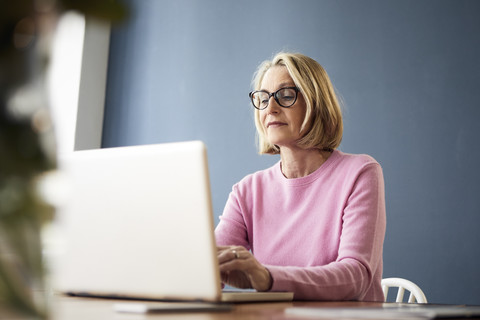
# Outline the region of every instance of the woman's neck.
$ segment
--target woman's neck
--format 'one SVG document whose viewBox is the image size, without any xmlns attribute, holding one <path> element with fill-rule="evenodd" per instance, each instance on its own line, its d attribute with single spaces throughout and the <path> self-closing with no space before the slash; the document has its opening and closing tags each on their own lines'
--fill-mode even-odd
<svg viewBox="0 0 480 320">
<path fill-rule="evenodd" d="M 284 176 L 289 179 L 304 177 L 314 172 L 327 160 L 332 153 L 330 152 L 317 149 L 306 149 L 296 148 L 294 149 L 282 147 L 280 149 L 281 165 L 281 169 Z"/>
</svg>

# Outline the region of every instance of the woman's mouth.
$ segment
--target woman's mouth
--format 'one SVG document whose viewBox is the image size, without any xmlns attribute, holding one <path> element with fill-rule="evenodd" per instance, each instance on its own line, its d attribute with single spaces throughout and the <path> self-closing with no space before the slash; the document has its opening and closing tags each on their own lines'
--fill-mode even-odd
<svg viewBox="0 0 480 320">
<path fill-rule="evenodd" d="M 267 124 L 267 128 L 274 127 L 278 127 L 283 126 L 288 124 L 282 122 L 276 121 L 271 121 L 273 122 L 268 122 Z"/>
</svg>

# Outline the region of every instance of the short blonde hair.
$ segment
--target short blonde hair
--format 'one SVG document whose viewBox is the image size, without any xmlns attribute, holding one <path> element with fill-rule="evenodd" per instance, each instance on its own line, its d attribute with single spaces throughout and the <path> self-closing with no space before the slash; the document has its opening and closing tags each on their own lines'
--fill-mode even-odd
<svg viewBox="0 0 480 320">
<path fill-rule="evenodd" d="M 343 126 L 341 108 L 334 90 L 328 75 L 321 65 L 313 59 L 302 54 L 281 52 L 274 56 L 272 60 L 268 60 L 261 63 L 254 75 L 252 83 L 255 90 L 260 90 L 261 84 L 266 73 L 271 67 L 278 66 L 285 66 L 295 84 L 299 89 L 306 103 L 306 113 L 301 130 L 304 130 L 310 120 L 312 125 L 306 134 L 298 141 L 298 145 L 306 149 L 313 148 L 317 148 L 323 150 L 332 150 L 338 147 L 342 139 L 343 131 Z M 260 154 L 278 154 L 280 151 L 279 147 L 270 143 L 266 137 L 265 131 L 260 119 L 260 111 L 255 108 L 255 121 L 258 137 L 258 148 Z"/>
</svg>

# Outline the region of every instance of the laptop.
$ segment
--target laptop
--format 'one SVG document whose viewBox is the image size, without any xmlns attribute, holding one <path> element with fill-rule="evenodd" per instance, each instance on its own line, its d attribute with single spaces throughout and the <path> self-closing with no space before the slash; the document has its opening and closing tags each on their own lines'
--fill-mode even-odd
<svg viewBox="0 0 480 320">
<path fill-rule="evenodd" d="M 293 292 L 222 292 L 215 239 L 206 147 L 200 140 L 183 142 L 77 151 L 60 156 L 59 167 L 68 190 L 67 202 L 57 208 L 57 226 L 62 245 L 54 260 L 53 285 L 56 290 L 71 295 L 166 301 L 198 301 L 207 302 L 288 301 L 293 299 Z"/>
</svg>

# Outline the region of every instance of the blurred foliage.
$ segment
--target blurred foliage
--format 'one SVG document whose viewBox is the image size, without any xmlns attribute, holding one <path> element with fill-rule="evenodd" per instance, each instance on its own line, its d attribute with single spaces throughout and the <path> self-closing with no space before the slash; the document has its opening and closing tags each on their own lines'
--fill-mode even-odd
<svg viewBox="0 0 480 320">
<path fill-rule="evenodd" d="M 13 115 L 9 109 L 10 97 L 20 88 L 37 78 L 43 77 L 47 52 L 38 45 L 42 37 L 53 30 L 57 19 L 64 11 L 75 10 L 92 17 L 115 22 L 123 20 L 127 16 L 127 11 L 120 1 L 102 0 L 0 0 L 0 305 L 44 319 L 48 317 L 45 306 L 36 304 L 33 289 L 41 286 L 44 271 L 42 257 L 40 233 L 42 224 L 52 218 L 53 210 L 40 199 L 37 193 L 35 182 L 39 175 L 55 167 L 55 159 L 44 150 L 39 131 L 34 127 L 32 117 L 21 117 Z"/>
</svg>

